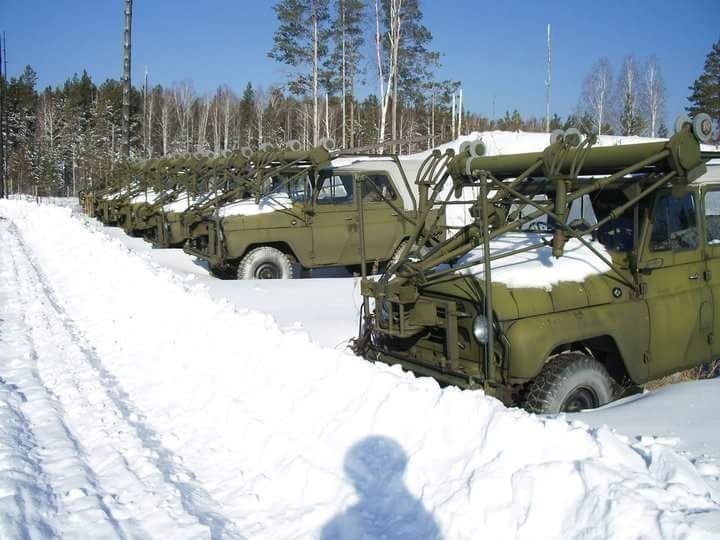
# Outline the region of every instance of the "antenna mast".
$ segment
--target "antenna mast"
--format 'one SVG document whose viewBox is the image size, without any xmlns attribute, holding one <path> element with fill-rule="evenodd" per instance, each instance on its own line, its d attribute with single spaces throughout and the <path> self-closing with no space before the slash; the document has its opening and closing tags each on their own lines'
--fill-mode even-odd
<svg viewBox="0 0 720 540">
<path fill-rule="evenodd" d="M 123 62 L 123 93 L 122 116 L 122 130 L 123 144 L 122 151 L 125 158 L 129 158 L 130 150 L 130 104 L 131 82 L 131 32 L 132 10 L 132 0 L 125 0 L 124 19 Z"/>
<path fill-rule="evenodd" d="M 4 44 L 5 35 L 3 31 L 2 36 L 2 43 L 0 43 L 0 128 L 0 198 L 7 197 L 5 174 L 5 136 L 4 132 L 6 124 L 5 119 L 5 86 L 6 68 L 3 70 L 3 61 L 5 57 Z"/>
<path fill-rule="evenodd" d="M 550 132 L 550 103 L 551 81 L 551 43 L 550 24 L 547 24 L 547 30 L 546 51 L 547 49 L 546 72 L 545 89 L 546 127 L 546 132 Z"/>
</svg>

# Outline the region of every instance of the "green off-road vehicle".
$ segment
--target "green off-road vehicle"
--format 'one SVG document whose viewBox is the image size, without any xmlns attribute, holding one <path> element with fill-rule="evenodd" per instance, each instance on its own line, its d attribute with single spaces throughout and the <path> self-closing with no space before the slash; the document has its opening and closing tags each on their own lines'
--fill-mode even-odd
<svg viewBox="0 0 720 540">
<path fill-rule="evenodd" d="M 262 176 L 255 179 L 257 185 L 272 186 L 272 191 L 252 199 L 239 200 L 218 208 L 193 225 L 185 251 L 208 261 L 210 267 L 217 271 L 222 269 L 241 279 L 293 278 L 292 263 L 297 263 L 302 270 L 334 266 L 359 267 L 362 259 L 377 264 L 390 260 L 415 228 L 419 212 L 417 186 L 408 181 L 408 177 L 415 178 L 418 162 L 404 162 L 398 157 L 376 158 L 341 158 L 344 164 L 332 161 L 328 150 L 319 147 L 308 152 L 296 151 L 281 152 L 264 164 L 255 166 L 255 171 Z M 436 209 L 425 214 L 427 219 L 442 222 Z"/>
<path fill-rule="evenodd" d="M 533 412 L 553 413 L 597 407 L 646 382 L 720 357 L 720 167 L 705 164 L 720 153 L 702 152 L 699 142 L 709 139 L 711 123 L 706 115 L 680 121 L 676 133 L 669 141 L 610 147 L 592 147 L 592 140 L 582 140 L 578 132 L 555 134 L 543 153 L 485 157 L 471 145 L 454 156 L 429 202 L 436 204 L 453 204 L 469 185 L 478 192 L 469 209 L 474 221 L 428 250 L 423 216 L 397 261 L 379 278 L 363 279 L 364 309 L 361 334 L 354 342 L 355 351 L 369 359 L 383 361 L 461 388 L 479 388 L 508 404 L 518 404 Z M 589 197 L 596 219 L 568 219 L 571 203 Z"/>
</svg>

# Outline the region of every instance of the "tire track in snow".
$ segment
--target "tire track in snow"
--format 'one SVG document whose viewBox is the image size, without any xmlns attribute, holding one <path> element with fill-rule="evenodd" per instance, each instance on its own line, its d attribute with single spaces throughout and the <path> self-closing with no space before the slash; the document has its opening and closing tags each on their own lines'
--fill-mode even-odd
<svg viewBox="0 0 720 540">
<path fill-rule="evenodd" d="M 123 422 L 133 433 L 134 438 L 140 443 L 145 451 L 145 456 L 161 476 L 166 485 L 172 487 L 184 511 L 210 530 L 211 538 L 242 538 L 234 523 L 223 515 L 219 505 L 200 484 L 195 475 L 182 464 L 180 459 L 171 451 L 163 446 L 159 436 L 148 424 L 143 414 L 138 411 L 115 377 L 106 369 L 97 354 L 84 340 L 70 318 L 57 300 L 47 278 L 35 262 L 30 249 L 24 241 L 18 227 L 12 224 L 12 228 L 18 244 L 34 274 L 42 295 L 54 312 L 53 314 L 71 339 L 73 345 L 81 352 L 84 361 L 94 372 L 94 378 L 101 386 L 113 409 L 118 412 Z M 129 469 L 131 464 L 126 461 L 126 465 Z"/>
<path fill-rule="evenodd" d="M 57 536 L 56 532 L 50 524 L 50 518 L 57 514 L 57 499 L 40 461 L 39 454 L 40 450 L 29 422 L 22 410 L 22 404 L 28 400 L 23 393 L 14 385 L 8 383 L 0 376 L 0 427 L 2 435 L 0 439 L 0 521 L 0 537 L 32 538 L 39 537 L 47 538 Z M 0 319 L 0 358 L 9 358 L 6 354 L 11 348 L 4 343 L 3 335 L 12 335 L 13 331 L 2 324 L 4 320 Z M 6 299 L 0 288 L 0 305 L 4 305 Z"/>
<path fill-rule="evenodd" d="M 7 356 L 4 371 L 5 386 L 14 389 L 20 397 L 19 410 L 16 419 L 22 423 L 21 429 L 28 434 L 26 458 L 36 465 L 36 475 L 44 480 L 36 488 L 34 501 L 17 492 L 14 500 L 16 504 L 18 532 L 29 531 L 34 525 L 29 518 L 29 513 L 54 514 L 54 521 L 59 524 L 57 535 L 79 533 L 91 524 L 96 533 L 121 537 L 125 535 L 107 504 L 94 471 L 82 458 L 82 448 L 66 424 L 62 407 L 57 398 L 40 377 L 37 363 L 38 354 L 31 337 L 34 330 L 27 325 L 28 305 L 21 295 L 29 290 L 22 287 L 23 275 L 16 256 L 17 243 L 13 241 L 8 226 L 3 223 L 0 227 L 0 236 L 4 237 L 4 263 L 0 268 L 2 278 L 2 312 L 4 325 L 2 349 Z"/>
</svg>

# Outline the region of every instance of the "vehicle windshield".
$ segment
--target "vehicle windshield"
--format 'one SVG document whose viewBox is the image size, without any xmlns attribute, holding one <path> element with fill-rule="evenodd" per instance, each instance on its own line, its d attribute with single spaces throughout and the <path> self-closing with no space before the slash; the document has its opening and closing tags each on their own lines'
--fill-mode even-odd
<svg viewBox="0 0 720 540">
<path fill-rule="evenodd" d="M 598 221 L 591 201 L 587 195 L 572 202 L 570 208 L 567 223 L 575 229 L 582 230 L 587 230 Z M 531 232 L 554 232 L 556 225 L 555 221 L 549 216 L 544 215 L 525 223 L 520 230 Z M 537 211 L 536 208 L 530 205 L 524 205 L 520 210 L 520 215 L 527 215 Z M 542 195 L 533 197 L 537 201 L 547 201 L 547 196 Z M 514 204 L 511 208 L 511 212 L 518 208 Z"/>
<path fill-rule="evenodd" d="M 301 203 L 305 201 L 308 195 L 306 192 L 308 187 L 308 174 L 303 174 L 289 178 L 281 175 L 273 177 L 273 188 L 270 193 L 274 196 L 286 196 L 294 203 Z"/>
</svg>

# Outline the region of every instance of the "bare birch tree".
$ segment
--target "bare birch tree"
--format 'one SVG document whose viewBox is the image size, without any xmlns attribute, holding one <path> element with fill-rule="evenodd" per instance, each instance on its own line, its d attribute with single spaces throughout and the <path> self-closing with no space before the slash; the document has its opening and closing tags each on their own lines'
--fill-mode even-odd
<svg viewBox="0 0 720 540">
<path fill-rule="evenodd" d="M 648 129 L 650 137 L 657 137 L 664 113 L 665 89 L 664 83 L 660 67 L 654 55 L 647 59 L 644 71 L 644 90 L 642 94 L 642 103 L 645 116 L 648 120 Z"/>
<path fill-rule="evenodd" d="M 585 78 L 583 84 L 580 112 L 592 120 L 592 126 L 586 126 L 587 129 L 600 135 L 606 130 L 606 126 L 609 122 L 609 112 L 611 100 L 612 84 L 612 70 L 609 61 L 605 56 L 595 62 L 590 72 Z"/>
<path fill-rule="evenodd" d="M 174 84 L 172 90 L 172 100 L 178 123 L 179 131 L 179 141 L 182 151 L 187 152 L 191 150 L 191 132 L 190 130 L 192 118 L 192 106 L 194 99 L 194 93 L 191 81 L 185 80 Z"/>
<path fill-rule="evenodd" d="M 628 55 L 624 60 L 618 81 L 616 104 L 619 108 L 618 113 L 618 124 L 619 130 L 622 135 L 638 135 L 642 133 L 645 123 L 640 110 L 640 93 L 641 85 L 636 63 L 635 59 L 632 55 Z"/>
<path fill-rule="evenodd" d="M 209 148 L 207 137 L 207 131 L 209 120 L 211 101 L 209 97 L 206 95 L 198 100 L 198 128 L 197 143 L 196 147 L 198 151 L 203 152 L 207 151 Z"/>
<path fill-rule="evenodd" d="M 171 130 L 171 114 L 174 108 L 173 101 L 173 94 L 171 90 L 165 89 L 162 94 L 162 98 L 160 110 L 160 122 L 162 146 L 162 155 L 164 156 L 168 154 L 170 150 Z"/>
</svg>

